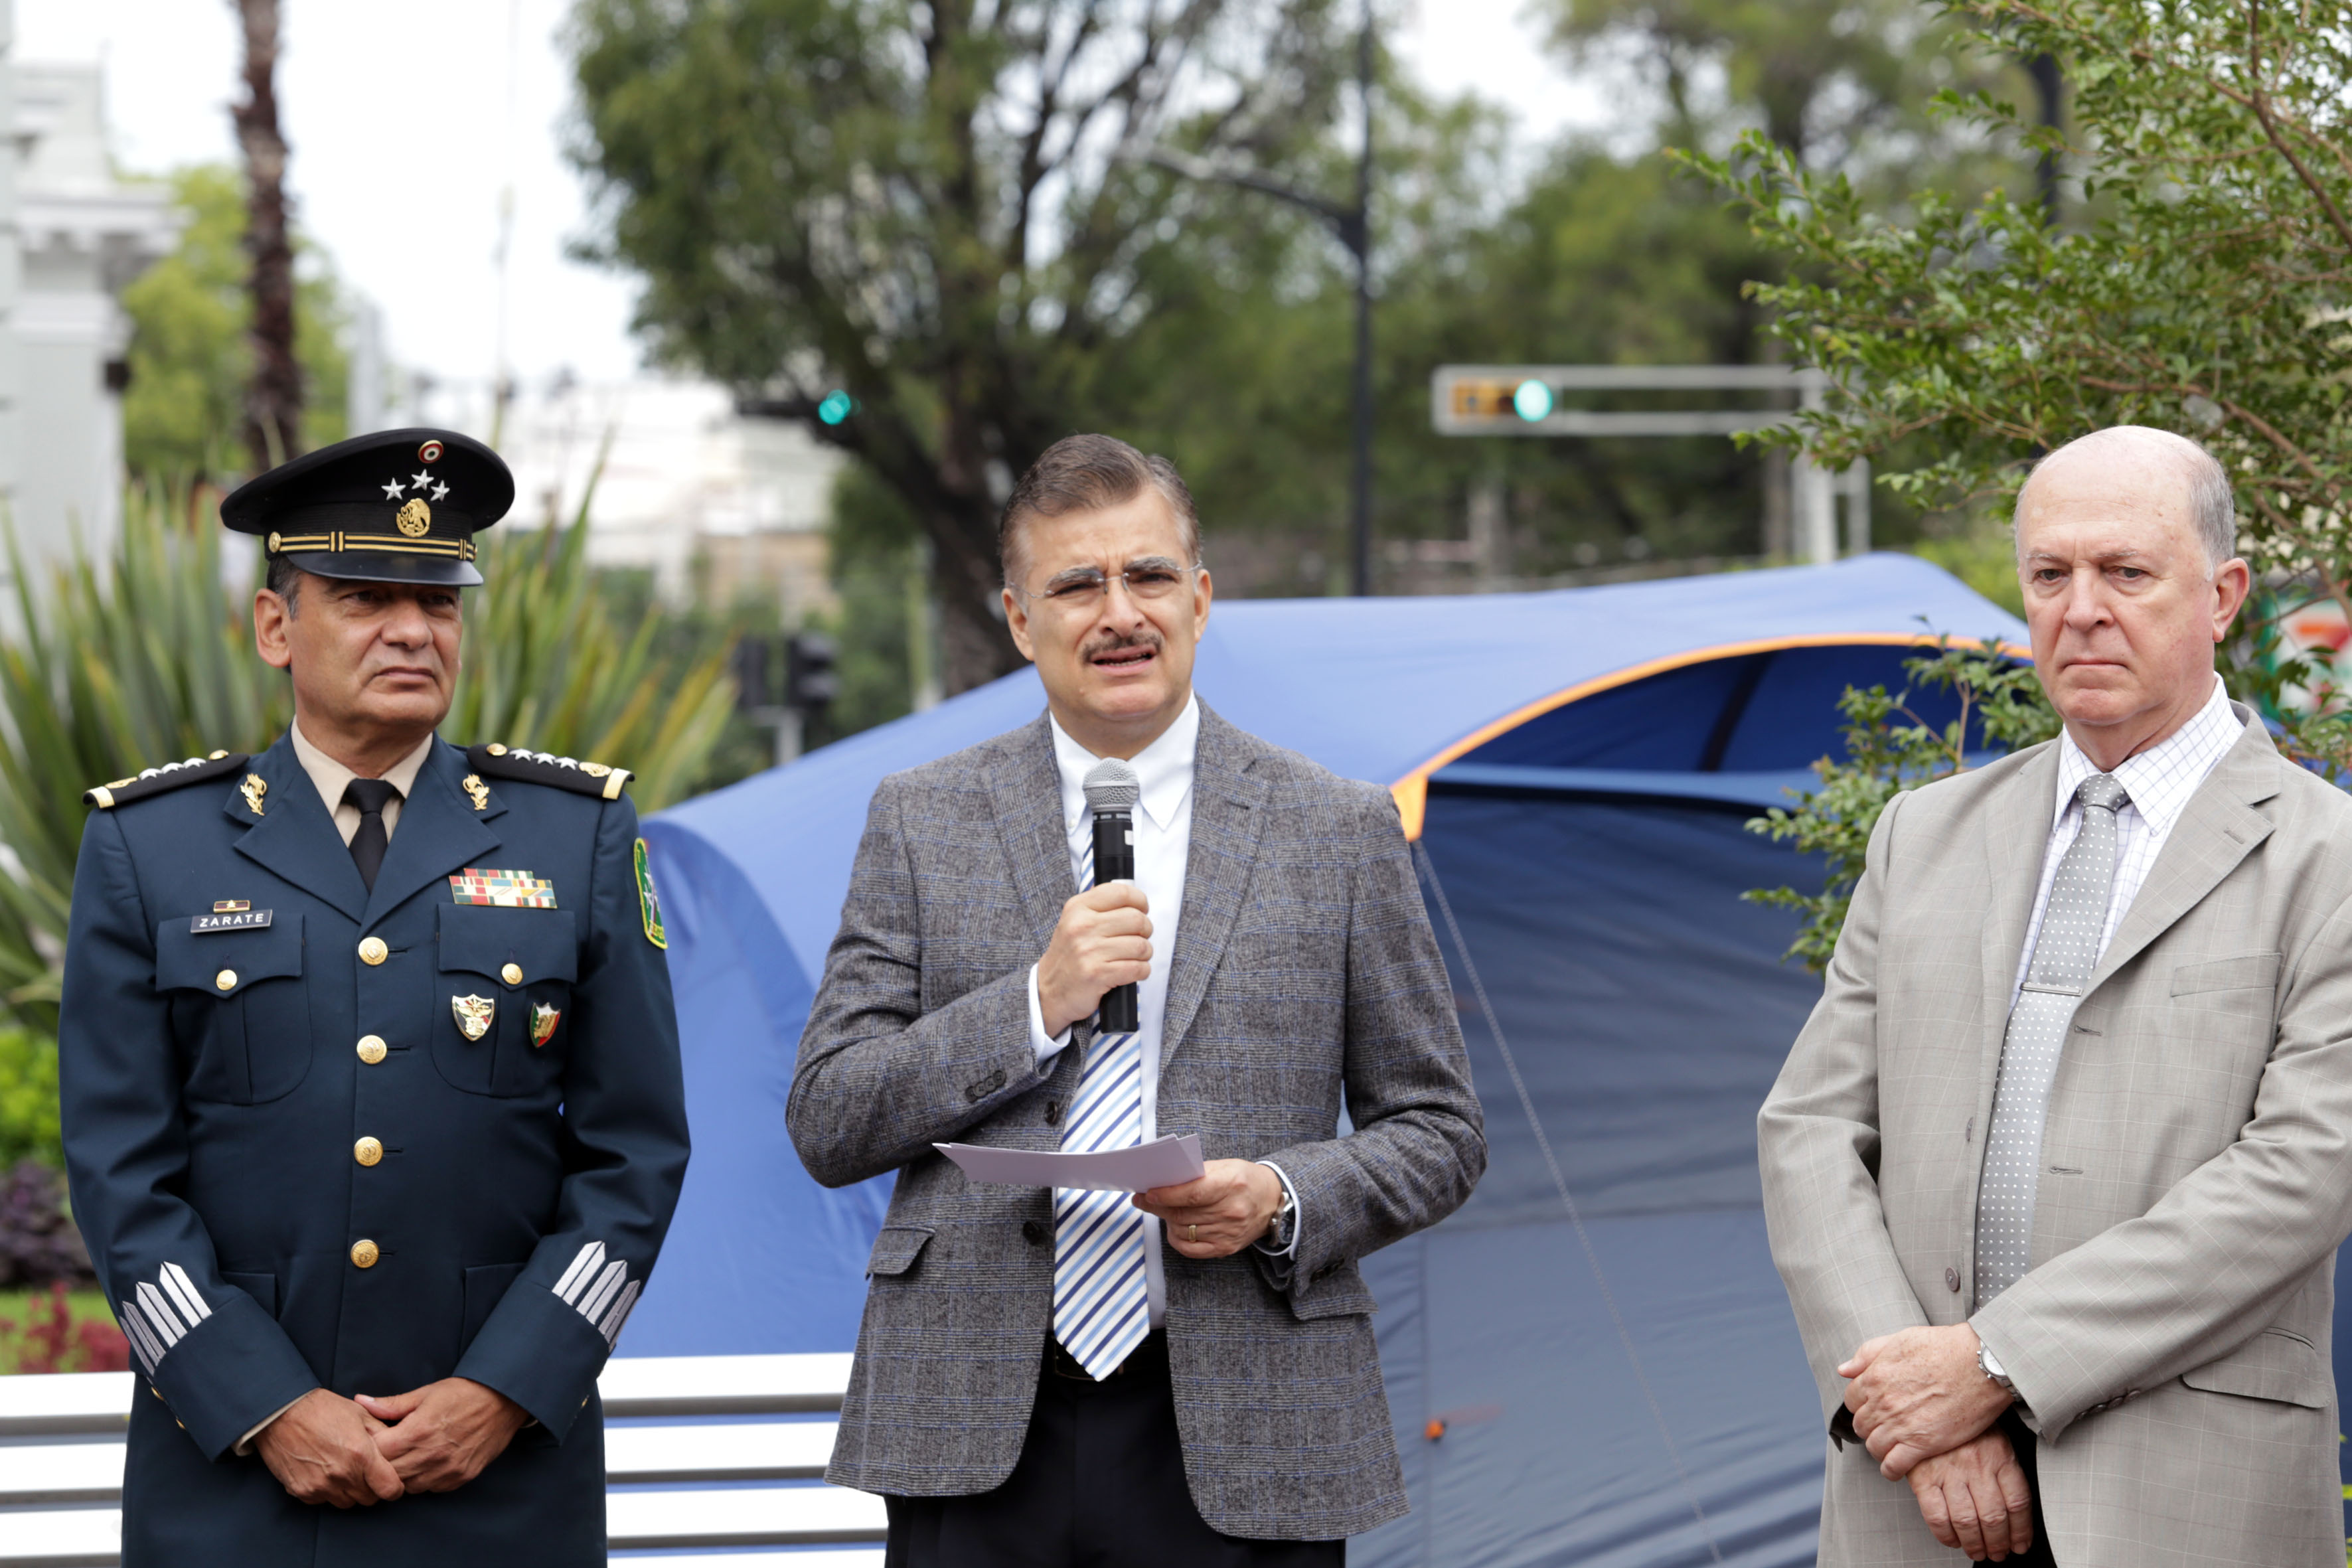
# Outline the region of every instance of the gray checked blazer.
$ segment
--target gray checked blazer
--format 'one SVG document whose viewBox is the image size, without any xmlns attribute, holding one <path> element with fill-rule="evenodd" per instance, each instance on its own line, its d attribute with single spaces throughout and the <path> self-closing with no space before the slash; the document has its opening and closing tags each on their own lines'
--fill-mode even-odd
<svg viewBox="0 0 2352 1568">
<path fill-rule="evenodd" d="M 1833 1367 L 1864 1340 L 1909 1326 L 1971 1321 L 2013 1378 L 2038 1436 L 2041 1496 L 2054 1557 L 2068 1568 L 2334 1568 L 2343 1549 L 2330 1339 L 2333 1253 L 2352 1225 L 2352 799 L 2278 754 L 2260 722 L 2238 708 L 2246 731 L 2190 800 L 2097 966 L 2072 1025 L 2048 1106 L 2029 1274 L 1980 1310 L 1973 1298 L 1975 1198 L 2006 1019 L 2053 809 L 2055 742 L 1895 799 L 1880 819 L 1824 992 L 1759 1117 L 1761 1172 L 1774 1256 L 1791 1296 L 1828 1418 L 1843 1398 Z M 1826 1567 L 1960 1563 L 1928 1535 L 1906 1484 L 1884 1480 L 1859 1443 L 1830 1453 L 1820 1562 Z"/>
<path fill-rule="evenodd" d="M 1202 706 L 1185 897 L 1173 952 L 1157 1105 L 1160 1132 L 1198 1132 L 1207 1158 L 1276 1158 L 1293 1183 L 1302 1218 L 1297 1257 L 1193 1260 L 1164 1248 L 1167 1343 L 1187 1479 L 1201 1513 L 1220 1532 L 1268 1539 L 1329 1539 L 1358 1533 L 1407 1511 L 1358 1258 L 1442 1219 L 1465 1201 L 1486 1164 L 1482 1121 L 1444 973 L 1391 798 L 1236 730 Z M 1053 1232 L 1047 1191 L 973 1185 L 930 1145 L 948 1139 L 1051 1151 L 1077 1080 L 1081 1051 L 1062 1050 L 1040 1072 L 1031 1041 L 1026 980 L 1075 889 L 1049 730 L 1044 719 L 881 784 L 874 798 L 837 936 L 802 1042 L 787 1113 L 794 1146 L 816 1180 L 835 1186 L 897 1170 L 896 1192 L 869 1263 L 869 1293 L 828 1480 L 894 1495 L 970 1495 L 997 1487 L 1013 1469 L 1029 1422 L 1052 1310 Z M 1338 1137 L 1343 1098 L 1355 1131 Z"/>
</svg>

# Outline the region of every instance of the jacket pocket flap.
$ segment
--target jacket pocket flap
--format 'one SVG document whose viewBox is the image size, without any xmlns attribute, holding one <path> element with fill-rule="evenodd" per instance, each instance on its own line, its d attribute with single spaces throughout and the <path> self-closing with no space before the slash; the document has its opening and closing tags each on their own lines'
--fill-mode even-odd
<svg viewBox="0 0 2352 1568">
<path fill-rule="evenodd" d="M 201 933 L 194 932 L 189 918 L 165 921 L 158 931 L 155 973 L 158 990 L 197 990 L 216 996 L 235 995 L 258 981 L 299 976 L 302 973 L 303 917 L 299 912 L 275 916 L 271 926 Z"/>
<path fill-rule="evenodd" d="M 2190 1388 L 2269 1400 L 2315 1409 L 2326 1407 L 2333 1382 L 2315 1348 L 2300 1337 L 2281 1330 L 2267 1330 L 2231 1353 L 2182 1373 L 2180 1381 Z"/>
<path fill-rule="evenodd" d="M 878 1235 L 870 1254 L 866 1272 L 868 1276 L 898 1276 L 911 1268 L 934 1233 L 931 1229 L 912 1227 L 885 1227 Z"/>
<path fill-rule="evenodd" d="M 454 904 L 440 907 L 438 928 L 438 966 L 441 971 L 475 973 L 505 984 L 501 971 L 511 963 L 521 971 L 523 984 L 552 980 L 569 983 L 576 980 L 578 946 L 575 928 L 569 913 L 555 910 Z"/>
<path fill-rule="evenodd" d="M 2169 994 L 2176 996 L 2195 993 L 2237 989 L 2275 989 L 2280 968 L 2280 953 L 2262 952 L 2182 965 L 2173 969 Z"/>
</svg>

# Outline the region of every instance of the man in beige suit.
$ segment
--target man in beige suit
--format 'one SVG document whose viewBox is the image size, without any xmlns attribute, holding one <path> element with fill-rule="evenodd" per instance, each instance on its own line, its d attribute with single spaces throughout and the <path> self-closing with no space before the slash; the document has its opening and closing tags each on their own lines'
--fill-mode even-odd
<svg viewBox="0 0 2352 1568">
<path fill-rule="evenodd" d="M 2200 447 L 2161 431 L 2120 426 L 2087 436 L 2047 458 L 2019 498 L 2016 543 L 2037 672 L 2065 725 L 2063 738 L 1892 800 L 1879 820 L 1824 990 L 1759 1120 L 1770 1237 L 1831 1420 L 1822 1564 L 1935 1564 L 1969 1557 L 2083 1568 L 2334 1568 L 2342 1547 L 2330 1343 L 2333 1253 L 2352 1225 L 2352 798 L 2279 756 L 2260 721 L 2221 691 L 2211 655 L 2248 594 L 2225 474 Z"/>
</svg>

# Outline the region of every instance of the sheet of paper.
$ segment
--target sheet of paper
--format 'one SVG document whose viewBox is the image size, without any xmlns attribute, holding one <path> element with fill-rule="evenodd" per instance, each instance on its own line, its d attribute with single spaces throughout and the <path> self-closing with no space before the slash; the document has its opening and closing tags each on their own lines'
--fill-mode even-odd
<svg viewBox="0 0 2352 1568">
<path fill-rule="evenodd" d="M 956 1143 L 934 1144 L 975 1183 L 1108 1191 L 1139 1192 L 1194 1180 L 1205 1173 L 1198 1134 L 1167 1135 L 1139 1146 L 1089 1152 L 1041 1152 Z"/>
</svg>

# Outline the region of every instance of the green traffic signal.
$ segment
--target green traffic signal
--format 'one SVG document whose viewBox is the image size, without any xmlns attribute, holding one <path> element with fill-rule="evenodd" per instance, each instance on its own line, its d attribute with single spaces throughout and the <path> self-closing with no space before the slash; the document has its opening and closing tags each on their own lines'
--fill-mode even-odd
<svg viewBox="0 0 2352 1568">
<path fill-rule="evenodd" d="M 1555 400 L 1552 389 L 1541 381 L 1530 379 L 1521 383 L 1513 395 L 1512 405 L 1518 416 L 1528 423 L 1538 423 L 1549 416 L 1553 411 Z"/>
<path fill-rule="evenodd" d="M 836 389 L 830 392 L 817 405 L 817 416 L 826 426 L 837 426 L 845 422 L 856 406 L 855 400 L 844 390 Z"/>
</svg>

